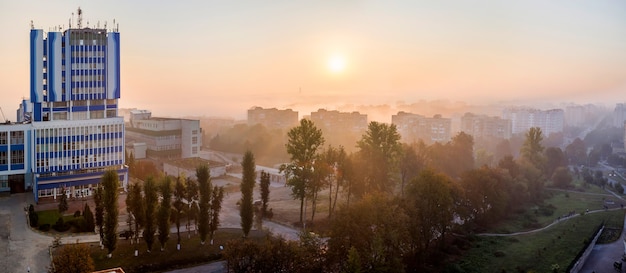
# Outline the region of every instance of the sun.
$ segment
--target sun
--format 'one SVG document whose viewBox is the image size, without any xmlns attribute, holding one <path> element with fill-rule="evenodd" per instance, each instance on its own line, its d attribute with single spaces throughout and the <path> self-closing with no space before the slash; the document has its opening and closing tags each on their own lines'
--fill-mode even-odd
<svg viewBox="0 0 626 273">
<path fill-rule="evenodd" d="M 328 60 L 327 64 L 330 71 L 331 72 L 336 74 L 344 71 L 346 67 L 346 61 L 344 57 L 340 55 L 332 55 Z"/>
</svg>

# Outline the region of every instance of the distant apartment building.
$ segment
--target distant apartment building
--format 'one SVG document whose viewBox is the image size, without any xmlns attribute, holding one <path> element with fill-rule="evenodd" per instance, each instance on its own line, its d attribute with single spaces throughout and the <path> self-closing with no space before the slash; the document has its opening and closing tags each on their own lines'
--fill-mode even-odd
<svg viewBox="0 0 626 273">
<path fill-rule="evenodd" d="M 402 111 L 397 114 L 392 116 L 392 124 L 396 125 L 398 131 L 401 136 L 402 141 L 407 143 L 419 141 L 420 139 L 429 144 L 436 142 L 448 142 L 451 138 L 451 119 L 441 117 L 441 115 L 436 115 L 431 118 L 417 114 L 402 112 Z"/>
<path fill-rule="evenodd" d="M 248 125 L 251 126 L 259 124 L 271 129 L 280 129 L 287 130 L 298 125 L 298 112 L 291 110 L 292 109 L 279 110 L 275 108 L 269 108 L 267 109 L 259 107 L 254 107 L 248 110 L 247 117 Z"/>
<path fill-rule="evenodd" d="M 126 126 L 126 141 L 129 147 L 144 147 L 146 157 L 169 158 L 187 158 L 198 157 L 202 144 L 202 131 L 199 120 L 170 118 L 152 117 L 150 111 L 144 110 L 130 110 L 130 121 Z M 145 146 L 140 144 L 145 142 Z"/>
<path fill-rule="evenodd" d="M 570 105 L 565 108 L 565 126 L 578 127 L 585 126 L 585 124 L 592 124 L 601 114 L 600 108 L 595 105 L 591 104 L 584 105 Z"/>
<path fill-rule="evenodd" d="M 475 138 L 482 138 L 489 139 L 493 138 L 504 139 L 510 139 L 512 131 L 511 125 L 511 121 L 507 119 L 503 119 L 499 117 L 491 117 L 484 115 L 477 115 L 470 113 L 465 113 L 465 115 L 461 117 L 461 131 L 473 136 Z"/>
<path fill-rule="evenodd" d="M 617 103 L 613 113 L 613 126 L 616 127 L 620 128 L 624 126 L 624 122 L 626 121 L 626 104 L 622 103 Z"/>
<path fill-rule="evenodd" d="M 561 109 L 541 110 L 529 108 L 506 108 L 503 112 L 502 118 L 511 120 L 512 134 L 526 133 L 531 127 L 539 127 L 544 135 L 547 136 L 554 133 L 562 132 L 564 127 L 564 111 Z"/>
<path fill-rule="evenodd" d="M 368 123 L 366 114 L 361 114 L 358 112 L 340 112 L 336 110 L 329 111 L 324 109 L 320 109 L 317 111 L 311 113 L 310 120 L 313 121 L 316 126 L 326 132 L 350 132 L 360 134 L 364 133 L 367 129 Z"/>
</svg>

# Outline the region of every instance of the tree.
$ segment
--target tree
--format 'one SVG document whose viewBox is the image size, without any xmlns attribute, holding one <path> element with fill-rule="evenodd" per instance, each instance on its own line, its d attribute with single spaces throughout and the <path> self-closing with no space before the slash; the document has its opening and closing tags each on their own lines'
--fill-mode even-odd
<svg viewBox="0 0 626 273">
<path fill-rule="evenodd" d="M 339 190 L 345 183 L 346 179 L 346 167 L 347 155 L 343 147 L 336 148 L 329 146 L 320 154 L 320 162 L 322 163 L 321 174 L 326 176 L 322 179 L 329 189 L 328 198 L 328 206 L 329 212 L 328 217 L 332 218 L 338 196 Z"/>
<path fill-rule="evenodd" d="M 494 169 L 484 165 L 483 167 L 466 172 L 462 177 L 461 181 L 461 185 L 464 190 L 464 196 L 468 207 L 465 217 L 468 222 L 473 222 L 485 227 L 495 224 L 498 220 L 503 219 L 511 204 L 509 198 L 509 184 L 507 184 L 507 176 L 504 169 Z"/>
<path fill-rule="evenodd" d="M 567 145 L 565 149 L 565 153 L 571 164 L 580 165 L 587 163 L 587 149 L 586 145 L 583 140 L 579 139 L 581 138 L 576 138 L 571 144 Z"/>
<path fill-rule="evenodd" d="M 199 198 L 198 225 L 198 230 L 200 234 L 201 240 L 201 244 L 204 245 L 209 229 L 209 216 L 211 193 L 211 182 L 210 173 L 209 169 L 207 165 L 202 165 L 196 168 L 196 176 L 198 180 L 199 192 Z"/>
<path fill-rule="evenodd" d="M 546 166 L 545 169 L 545 173 L 546 177 L 552 177 L 555 171 L 559 167 L 563 167 L 567 166 L 567 160 L 564 154 L 560 148 L 556 147 L 549 147 L 545 149 Z"/>
<path fill-rule="evenodd" d="M 357 143 L 360 155 L 365 161 L 367 165 L 363 172 L 365 172 L 365 178 L 364 185 L 369 192 L 377 191 L 381 192 L 390 193 L 395 189 L 395 177 L 393 176 L 398 166 L 398 161 L 401 155 L 402 149 L 400 142 L 400 136 L 394 124 L 390 125 L 373 121 L 369 123 L 367 131 Z"/>
<path fill-rule="evenodd" d="M 126 200 L 127 208 L 129 212 L 132 216 L 134 220 L 135 227 L 134 228 L 134 234 L 135 243 L 138 244 L 139 242 L 140 229 L 144 226 L 145 221 L 145 217 L 144 200 L 142 196 L 142 189 L 141 184 L 137 183 L 131 183 L 129 187 L 129 191 Z"/>
<path fill-rule="evenodd" d="M 119 210 L 118 209 L 118 190 L 119 184 L 117 171 L 113 170 L 109 170 L 104 173 L 102 180 L 103 190 L 103 196 L 102 200 L 105 214 L 103 223 L 105 235 L 104 236 L 104 244 L 108 251 L 108 257 L 110 258 L 116 247 L 117 239 L 117 231 Z"/>
<path fill-rule="evenodd" d="M 144 214 L 145 218 L 143 233 L 143 238 L 147 245 L 147 252 L 150 253 L 154 242 L 156 230 L 155 217 L 158 204 L 158 189 L 153 177 L 148 177 L 144 184 L 144 190 L 145 210 Z"/>
<path fill-rule="evenodd" d="M 261 171 L 260 178 L 260 191 L 262 204 L 261 211 L 264 218 L 266 216 L 269 198 L 270 191 L 269 187 L 270 183 L 270 174 L 264 171 Z"/>
<path fill-rule="evenodd" d="M 376 192 L 366 195 L 348 208 L 344 207 L 337 211 L 335 218 L 331 223 L 331 235 L 328 241 L 328 263 L 337 264 L 341 273 L 343 269 L 354 268 L 368 268 L 367 272 L 403 272 L 402 256 L 408 235 L 407 224 L 408 218 L 403 208 L 398 204 L 397 200 L 384 193 Z M 351 249 L 355 250 L 361 258 L 357 266 L 354 260 L 348 263 Z"/>
<path fill-rule="evenodd" d="M 543 152 L 544 148 L 541 144 L 543 137 L 541 129 L 538 127 L 532 127 L 526 134 L 526 139 L 522 147 L 521 152 L 522 158 L 526 160 L 532 164 L 539 169 L 542 170 L 546 159 L 543 156 Z"/>
<path fill-rule="evenodd" d="M 413 258 L 417 262 L 421 263 L 425 262 L 426 255 L 432 251 L 430 248 L 434 241 L 439 240 L 440 244 L 444 242 L 446 233 L 450 228 L 453 222 L 455 209 L 455 196 L 457 191 L 453 182 L 446 176 L 431 169 L 426 169 L 421 172 L 419 176 L 412 180 L 408 188 L 406 199 L 407 214 L 411 216 L 408 223 L 410 237 L 409 242 Z"/>
<path fill-rule="evenodd" d="M 163 251 L 168 240 L 169 240 L 170 228 L 170 216 L 172 207 L 171 206 L 172 191 L 171 187 L 171 180 L 169 176 L 164 176 L 161 181 L 159 186 L 161 195 L 161 201 L 159 206 L 157 218 L 158 224 L 158 239 L 161 245 L 161 251 Z"/>
<path fill-rule="evenodd" d="M 88 204 L 86 202 L 83 211 L 83 217 L 85 220 L 85 231 L 92 232 L 95 230 L 95 225 L 94 216 Z"/>
<path fill-rule="evenodd" d="M 253 223 L 254 218 L 253 199 L 253 191 L 255 183 L 256 177 L 254 156 L 251 151 L 247 151 L 244 155 L 243 159 L 241 164 L 243 169 L 241 187 L 241 193 L 242 195 L 240 203 L 240 207 L 241 225 L 243 233 L 243 237 L 246 238 L 248 235 Z"/>
<path fill-rule="evenodd" d="M 95 270 L 94 262 L 90 255 L 91 250 L 87 244 L 68 244 L 62 246 L 58 253 L 51 262 L 51 268 L 50 272 L 57 273 L 89 273 Z"/>
<path fill-rule="evenodd" d="M 199 212 L 198 203 L 198 185 L 196 181 L 190 178 L 186 179 L 186 191 L 185 200 L 188 206 L 186 209 L 187 219 L 187 225 L 186 225 L 188 232 L 188 239 L 190 236 L 190 229 L 192 219 L 197 224 L 195 229 L 197 232 L 197 228 L 198 210 Z"/>
<path fill-rule="evenodd" d="M 211 209 L 211 216 L 209 228 L 210 234 L 210 244 L 213 245 L 214 234 L 220 224 L 219 220 L 219 216 L 221 209 L 224 196 L 224 188 L 222 187 L 215 186 L 212 192 Z"/>
<path fill-rule="evenodd" d="M 98 227 L 98 231 L 100 239 L 100 243 L 102 247 L 103 246 L 104 240 L 104 229 L 103 225 L 104 219 L 103 194 L 103 189 L 101 184 L 98 184 L 95 189 L 94 197 L 95 209 L 95 222 Z"/>
<path fill-rule="evenodd" d="M 555 186 L 559 188 L 567 188 L 570 186 L 573 179 L 567 167 L 565 167 L 561 166 L 561 167 L 556 168 L 553 175 L 552 176 L 552 180 Z"/>
<path fill-rule="evenodd" d="M 174 201 L 173 205 L 175 213 L 175 222 L 177 230 L 177 249 L 180 249 L 180 230 L 181 218 L 186 207 L 186 205 L 182 200 L 185 199 L 186 193 L 184 177 L 178 177 L 174 189 Z"/>
<path fill-rule="evenodd" d="M 285 173 L 287 180 L 287 185 L 291 187 L 293 199 L 300 199 L 300 224 L 303 224 L 304 202 L 309 189 L 313 174 L 313 164 L 318 155 L 318 150 L 324 142 L 321 130 L 316 127 L 312 121 L 306 119 L 302 119 L 299 126 L 293 128 L 287 133 L 288 141 L 286 145 L 287 152 L 290 156 L 290 163 L 281 166 L 280 171 Z"/>
<path fill-rule="evenodd" d="M 62 187 L 62 193 L 59 197 L 58 212 L 62 215 L 67 211 L 69 207 L 67 198 L 66 189 L 65 187 Z"/>
<path fill-rule="evenodd" d="M 406 183 L 411 180 L 418 175 L 420 171 L 424 168 L 425 163 L 423 158 L 419 158 L 416 149 L 425 150 L 425 145 L 423 141 L 418 142 L 420 143 L 414 145 L 404 144 L 402 146 L 402 157 L 400 161 L 401 190 L 401 196 L 404 196 L 404 190 Z"/>
</svg>

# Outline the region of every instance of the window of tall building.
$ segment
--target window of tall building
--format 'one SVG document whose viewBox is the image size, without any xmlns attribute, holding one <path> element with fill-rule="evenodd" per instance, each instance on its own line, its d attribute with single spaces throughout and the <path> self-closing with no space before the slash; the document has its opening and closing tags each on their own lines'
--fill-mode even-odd
<svg viewBox="0 0 626 273">
<path fill-rule="evenodd" d="M 23 144 L 24 142 L 24 132 L 22 131 L 14 131 L 12 132 L 11 133 L 11 143 L 12 145 L 17 144 Z"/>
<path fill-rule="evenodd" d="M 24 162 L 24 151 L 22 150 L 13 150 L 15 151 L 11 151 L 11 164 L 23 164 Z"/>
<path fill-rule="evenodd" d="M 8 153 L 6 151 L 2 151 L 1 153 L 0 151 L 0 165 L 7 165 L 8 161 L 7 163 Z"/>
<path fill-rule="evenodd" d="M 7 132 L 0 132 L 0 145 L 6 145 L 7 143 Z"/>
<path fill-rule="evenodd" d="M 192 144 L 197 144 L 198 140 L 199 139 L 195 136 L 193 137 L 192 138 Z"/>
<path fill-rule="evenodd" d="M 0 175 L 0 188 L 5 188 L 9 187 L 8 180 L 8 175 Z"/>
</svg>

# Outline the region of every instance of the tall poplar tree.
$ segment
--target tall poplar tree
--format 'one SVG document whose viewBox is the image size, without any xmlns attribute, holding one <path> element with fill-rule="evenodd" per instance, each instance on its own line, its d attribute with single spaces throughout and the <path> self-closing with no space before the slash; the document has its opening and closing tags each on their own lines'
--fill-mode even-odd
<svg viewBox="0 0 626 273">
<path fill-rule="evenodd" d="M 183 201 L 186 195 L 185 189 L 185 178 L 178 177 L 175 184 L 174 189 L 174 202 L 173 206 L 175 211 L 175 222 L 177 230 L 177 249 L 180 249 L 180 229 L 181 219 L 186 206 L 186 205 Z"/>
<path fill-rule="evenodd" d="M 145 218 L 144 200 L 142 196 L 142 188 L 141 184 L 137 183 L 132 183 L 129 188 L 129 192 L 126 199 L 127 208 L 129 209 L 129 213 L 132 214 L 134 221 L 135 229 L 134 235 L 134 239 L 137 244 L 139 243 L 139 236 L 141 228 L 144 226 Z"/>
<path fill-rule="evenodd" d="M 186 179 L 186 189 L 185 200 L 188 206 L 186 209 L 187 219 L 187 225 L 186 225 L 188 232 L 188 238 L 190 237 L 191 227 L 191 221 L 193 220 L 196 225 L 195 229 L 197 232 L 197 220 L 199 208 L 198 207 L 198 185 L 196 181 L 190 178 Z"/>
<path fill-rule="evenodd" d="M 211 193 L 211 181 L 209 167 L 206 165 L 202 165 L 196 168 L 196 175 L 198 180 L 199 192 L 199 201 L 198 230 L 200 234 L 201 240 L 201 244 L 204 245 L 209 231 L 209 216 Z"/>
<path fill-rule="evenodd" d="M 98 184 L 95 189 L 94 197 L 95 209 L 95 223 L 98 228 L 98 231 L 100 239 L 100 243 L 103 248 L 104 236 L 103 224 L 104 220 L 103 193 L 103 189 L 101 184 Z"/>
<path fill-rule="evenodd" d="M 260 184 L 260 191 L 262 204 L 261 213 L 262 211 L 262 216 L 265 217 L 267 210 L 269 198 L 270 191 L 269 187 L 270 183 L 270 174 L 264 171 L 261 171 Z"/>
<path fill-rule="evenodd" d="M 105 235 L 104 236 L 104 244 L 109 252 L 108 255 L 109 259 L 112 255 L 112 252 L 116 249 L 117 237 L 118 215 L 119 215 L 118 204 L 118 196 L 119 180 L 117 172 L 114 170 L 109 170 L 104 173 L 102 180 L 103 190 L 103 196 L 102 201 L 104 209 L 104 219 L 103 223 Z"/>
<path fill-rule="evenodd" d="M 147 245 L 147 252 L 151 251 L 154 241 L 154 237 L 156 232 L 155 221 L 155 217 L 156 211 L 158 204 L 158 192 L 157 187 L 155 183 L 154 178 L 150 177 L 144 182 L 145 208 L 145 220 L 144 224 L 143 237 Z"/>
<path fill-rule="evenodd" d="M 211 216 L 209 228 L 210 230 L 210 242 L 212 246 L 213 244 L 214 234 L 219 226 L 219 216 L 221 209 L 224 195 L 224 191 L 223 187 L 215 186 L 212 192 L 211 209 Z"/>
<path fill-rule="evenodd" d="M 163 251 L 168 240 L 169 240 L 170 230 L 171 199 L 172 195 L 171 180 L 169 176 L 164 176 L 159 186 L 160 190 L 161 197 L 161 201 L 159 206 L 157 219 L 158 223 L 158 239 L 161 245 L 161 251 Z"/>
<path fill-rule="evenodd" d="M 243 160 L 241 164 L 243 169 L 241 185 L 241 191 L 242 195 L 240 203 L 240 208 L 241 224 L 243 235 L 246 239 L 252 226 L 254 218 L 253 201 L 253 191 L 255 183 L 256 176 L 255 169 L 255 163 L 254 156 L 251 151 L 248 150 L 244 155 Z"/>
</svg>

